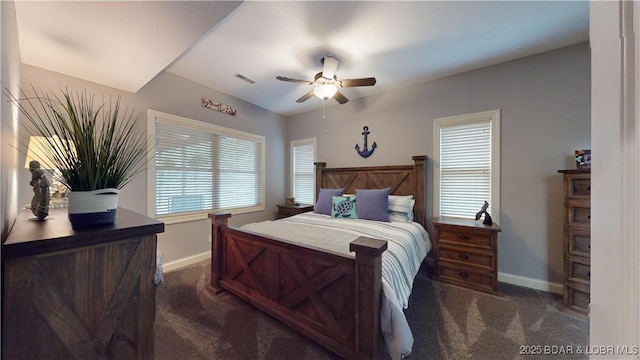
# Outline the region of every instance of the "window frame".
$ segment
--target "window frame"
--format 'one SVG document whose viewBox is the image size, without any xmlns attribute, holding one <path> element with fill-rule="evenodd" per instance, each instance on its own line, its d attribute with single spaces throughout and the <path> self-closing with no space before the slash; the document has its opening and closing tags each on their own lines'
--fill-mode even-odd
<svg viewBox="0 0 640 360">
<path fill-rule="evenodd" d="M 266 204 L 266 141 L 264 136 L 225 127 L 154 110 L 149 108 L 147 111 L 147 135 L 151 146 L 155 147 L 156 141 L 156 133 L 155 129 L 156 121 L 159 118 L 175 126 L 181 126 L 218 135 L 227 136 L 245 140 L 256 141 L 260 146 L 260 162 L 261 180 L 260 178 L 261 203 L 255 206 L 226 209 L 209 209 L 198 211 L 176 214 L 160 215 L 156 216 L 156 179 L 155 150 L 148 151 L 147 164 L 147 215 L 152 218 L 160 219 L 167 224 L 179 223 L 207 219 L 210 211 L 221 210 L 234 214 L 238 214 L 262 211 L 266 209 L 265 202 Z"/>
<path fill-rule="evenodd" d="M 459 115 L 434 119 L 433 136 L 434 141 L 433 160 L 434 187 L 433 194 L 433 213 L 435 217 L 440 217 L 440 189 L 441 185 L 440 162 L 440 129 L 444 127 L 481 122 L 489 120 L 491 123 L 491 178 L 490 183 L 491 199 L 489 199 L 491 216 L 496 223 L 500 223 L 500 144 L 501 140 L 500 135 L 500 119 L 501 113 L 500 109 L 486 111 Z M 483 205 L 479 204 L 478 212 Z"/>
<path fill-rule="evenodd" d="M 294 147 L 298 146 L 313 145 L 313 159 L 314 163 L 316 162 L 317 148 L 317 138 L 313 137 L 314 138 L 309 138 L 294 140 L 290 141 L 290 150 L 289 154 L 290 162 L 289 160 L 290 170 L 290 177 L 289 196 L 294 196 L 295 192 L 295 180 L 294 165 L 295 161 L 294 156 Z M 313 183 L 312 196 L 312 205 L 315 204 L 316 198 L 316 190 L 315 166 L 314 164 L 312 174 Z M 298 199 L 295 200 L 298 202 Z"/>
</svg>

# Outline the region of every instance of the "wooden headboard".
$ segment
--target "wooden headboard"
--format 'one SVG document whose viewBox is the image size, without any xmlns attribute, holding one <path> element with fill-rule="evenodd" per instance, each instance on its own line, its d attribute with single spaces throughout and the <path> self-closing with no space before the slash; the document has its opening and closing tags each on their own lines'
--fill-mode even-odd
<svg viewBox="0 0 640 360">
<path fill-rule="evenodd" d="M 368 167 L 326 168 L 326 162 L 316 162 L 316 199 L 320 188 L 344 188 L 345 193 L 355 194 L 355 189 L 374 189 L 390 187 L 392 195 L 413 195 L 415 200 L 414 211 L 414 220 L 426 227 L 425 197 L 426 189 L 425 163 L 428 157 L 424 155 L 412 156 L 414 164 L 409 165 L 376 166 Z"/>
</svg>

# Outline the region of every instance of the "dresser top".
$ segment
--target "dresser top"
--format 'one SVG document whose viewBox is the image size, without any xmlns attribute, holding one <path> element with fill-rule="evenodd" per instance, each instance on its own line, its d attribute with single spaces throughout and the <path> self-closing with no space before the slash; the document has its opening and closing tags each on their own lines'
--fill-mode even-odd
<svg viewBox="0 0 640 360">
<path fill-rule="evenodd" d="M 30 210 L 25 209 L 21 211 L 13 227 L 6 240 L 2 245 L 2 258 L 14 258 L 39 254 L 85 246 L 95 245 L 135 237 L 146 236 L 164 232 L 164 223 L 123 208 L 118 208 L 115 223 L 110 225 L 77 229 L 73 229 L 68 218 L 67 209 L 50 209 L 49 216 L 43 221 L 36 220 Z"/>
<path fill-rule="evenodd" d="M 590 169 L 567 169 L 565 170 L 558 170 L 558 173 L 569 174 L 586 174 L 590 173 Z"/>
</svg>

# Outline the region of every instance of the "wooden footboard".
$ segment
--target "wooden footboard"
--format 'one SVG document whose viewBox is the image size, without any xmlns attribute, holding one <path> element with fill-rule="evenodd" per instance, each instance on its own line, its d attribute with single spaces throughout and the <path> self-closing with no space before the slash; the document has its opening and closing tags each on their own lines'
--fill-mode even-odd
<svg viewBox="0 0 640 360">
<path fill-rule="evenodd" d="M 285 241 L 239 230 L 228 226 L 229 214 L 208 214 L 211 220 L 212 238 L 211 289 L 216 294 L 224 289 L 229 291 L 344 358 L 353 359 L 378 359 L 380 355 L 380 314 L 382 253 L 387 249 L 387 241 L 361 237 L 350 243 L 350 250 L 355 252 L 355 259 L 341 255 L 308 248 Z"/>
</svg>

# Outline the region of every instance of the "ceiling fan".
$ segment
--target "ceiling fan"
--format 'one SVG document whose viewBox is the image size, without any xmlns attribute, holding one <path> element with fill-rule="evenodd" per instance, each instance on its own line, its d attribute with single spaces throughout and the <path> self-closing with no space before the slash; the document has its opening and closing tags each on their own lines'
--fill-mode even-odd
<svg viewBox="0 0 640 360">
<path fill-rule="evenodd" d="M 276 79 L 283 81 L 302 83 L 310 85 L 315 85 L 313 89 L 298 99 L 297 102 L 301 103 L 309 99 L 314 95 L 326 101 L 331 98 L 333 98 L 342 105 L 349 101 L 343 94 L 338 91 L 338 88 L 354 87 L 361 86 L 371 86 L 375 85 L 376 81 L 375 77 L 354 79 L 338 80 L 335 74 L 339 63 L 337 58 L 330 56 L 325 56 L 321 61 L 323 65 L 322 71 L 316 74 L 313 81 L 296 79 L 281 76 L 277 76 Z"/>
</svg>

